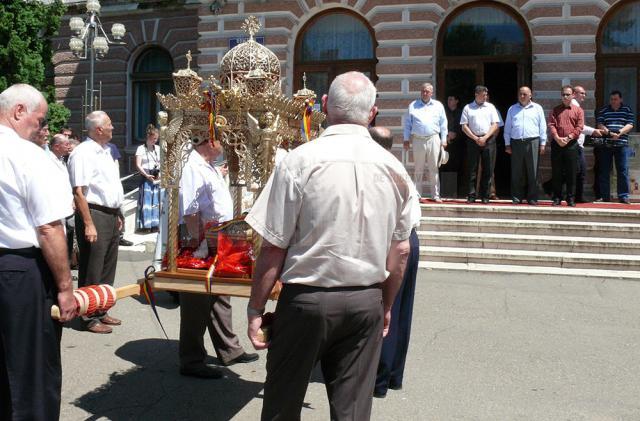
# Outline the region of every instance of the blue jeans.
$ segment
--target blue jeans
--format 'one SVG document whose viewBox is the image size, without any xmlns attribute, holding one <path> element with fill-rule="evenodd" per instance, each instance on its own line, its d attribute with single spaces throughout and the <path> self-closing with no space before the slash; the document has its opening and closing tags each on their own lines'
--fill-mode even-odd
<svg viewBox="0 0 640 421">
<path fill-rule="evenodd" d="M 617 178 L 617 191 L 618 199 L 628 198 L 629 194 L 629 175 L 628 166 L 629 146 L 602 147 L 598 147 L 599 159 L 599 164 L 598 180 L 600 191 L 600 195 L 603 200 L 607 201 L 611 199 L 610 188 L 610 175 L 613 159 L 615 163 Z"/>
</svg>

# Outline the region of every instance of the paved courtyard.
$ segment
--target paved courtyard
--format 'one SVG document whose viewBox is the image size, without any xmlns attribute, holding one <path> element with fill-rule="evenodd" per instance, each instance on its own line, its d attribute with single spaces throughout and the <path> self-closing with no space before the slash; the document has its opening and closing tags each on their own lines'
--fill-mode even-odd
<svg viewBox="0 0 640 421">
<path fill-rule="evenodd" d="M 640 284 L 632 281 L 604 280 L 589 278 L 490 274 L 438 271 L 420 271 L 417 286 L 412 334 L 403 391 L 390 391 L 386 399 L 374 399 L 373 420 L 639 420 L 640 413 Z M 142 300 L 126 299 L 119 302 L 112 313 L 124 322 L 109 335 L 95 335 L 80 331 L 77 322 L 64 329 L 62 345 L 63 367 L 62 420 L 138 420 L 257 420 L 261 409 L 266 352 L 260 352 L 260 360 L 256 363 L 225 368 L 226 378 L 218 380 L 199 380 L 178 375 L 177 350 L 179 311 L 168 294 L 158 293 L 159 315 L 170 339 L 166 340 L 149 307 Z M 317 371 L 310 382 L 302 415 L 303 420 L 327 420 L 329 412 L 321 377 Z M 140 252 L 121 251 L 116 286 L 132 283 L 141 276 L 151 256 Z M 234 298 L 234 325 L 246 350 L 251 351 L 245 332 L 245 299 Z M 214 356 L 209 339 L 206 346 Z"/>
</svg>

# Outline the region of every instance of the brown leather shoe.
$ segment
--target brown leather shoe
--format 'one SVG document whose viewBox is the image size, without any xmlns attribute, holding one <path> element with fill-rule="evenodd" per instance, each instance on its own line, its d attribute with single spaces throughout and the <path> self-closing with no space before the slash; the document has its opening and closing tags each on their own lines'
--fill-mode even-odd
<svg viewBox="0 0 640 421">
<path fill-rule="evenodd" d="M 107 334 L 112 333 L 112 328 L 104 324 L 99 321 L 95 320 L 96 321 L 91 321 L 87 326 L 87 330 L 90 332 L 100 334 Z"/>
<path fill-rule="evenodd" d="M 104 317 L 100 319 L 101 323 L 108 325 L 116 326 L 121 325 L 121 320 L 118 319 L 108 315 L 105 315 Z"/>
</svg>

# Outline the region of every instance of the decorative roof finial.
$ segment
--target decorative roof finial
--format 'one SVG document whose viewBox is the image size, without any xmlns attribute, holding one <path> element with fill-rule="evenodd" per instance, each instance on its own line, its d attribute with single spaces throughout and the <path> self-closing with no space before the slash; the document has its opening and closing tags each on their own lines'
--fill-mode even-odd
<svg viewBox="0 0 640 421">
<path fill-rule="evenodd" d="M 306 90 L 307 89 L 306 82 L 307 81 L 306 72 L 303 72 L 303 88 Z"/>
<path fill-rule="evenodd" d="M 241 28 L 246 32 L 249 34 L 250 40 L 253 40 L 255 35 L 258 31 L 260 28 L 260 24 L 258 20 L 255 16 L 252 15 L 247 18 L 244 22 Z"/>
<path fill-rule="evenodd" d="M 190 65 L 191 65 L 192 57 L 191 52 L 189 49 L 186 55 L 187 63 L 187 69 L 190 70 L 191 70 Z"/>
</svg>

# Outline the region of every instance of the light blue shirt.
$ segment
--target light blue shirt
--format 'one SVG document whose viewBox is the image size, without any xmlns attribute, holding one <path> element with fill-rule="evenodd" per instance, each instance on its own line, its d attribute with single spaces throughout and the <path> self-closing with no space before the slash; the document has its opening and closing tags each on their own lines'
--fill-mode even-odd
<svg viewBox="0 0 640 421">
<path fill-rule="evenodd" d="M 547 125 L 542 107 L 538 103 L 531 102 L 524 107 L 518 102 L 509 108 L 505 122 L 504 133 L 505 146 L 509 146 L 511 139 L 521 139 L 539 137 L 541 146 L 546 144 L 547 138 Z"/>
<path fill-rule="evenodd" d="M 403 119 L 404 130 L 403 134 L 405 142 L 409 140 L 412 134 L 420 136 L 431 136 L 435 134 L 439 134 L 442 144 L 446 144 L 446 140 L 448 132 L 448 125 L 444 106 L 438 101 L 432 98 L 426 105 L 420 98 L 410 104 L 406 113 Z"/>
</svg>

